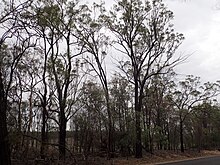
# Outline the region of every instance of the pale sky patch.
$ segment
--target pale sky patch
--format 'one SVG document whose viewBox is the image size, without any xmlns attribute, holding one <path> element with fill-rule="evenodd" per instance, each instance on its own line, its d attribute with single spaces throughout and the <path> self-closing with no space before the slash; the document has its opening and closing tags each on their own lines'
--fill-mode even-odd
<svg viewBox="0 0 220 165">
<path fill-rule="evenodd" d="M 220 79 L 220 72 L 219 74 L 220 66 L 220 9 L 217 10 L 218 1 L 214 0 L 189 0 L 184 2 L 179 0 L 165 0 L 169 9 L 174 12 L 175 17 L 174 20 L 174 24 L 176 31 L 183 33 L 186 38 L 178 51 L 178 52 L 182 52 L 186 55 L 188 54 L 192 54 L 185 63 L 177 67 L 177 72 L 183 74 L 192 74 L 201 77 L 205 81 L 215 81 Z"/>
<path fill-rule="evenodd" d="M 213 81 L 220 80 L 220 0 L 164 0 L 164 2 L 167 6 L 169 10 L 173 11 L 175 16 L 173 21 L 176 32 L 183 33 L 185 37 L 183 43 L 178 50 L 177 54 L 190 55 L 190 57 L 182 64 L 176 67 L 176 72 L 182 75 L 191 75 L 200 76 L 203 81 Z M 110 9 L 118 0 L 105 0 L 106 9 Z M 97 3 L 101 3 L 101 0 L 93 0 Z M 92 2 L 87 0 L 90 4 Z M 110 61 L 106 62 L 109 63 Z"/>
</svg>

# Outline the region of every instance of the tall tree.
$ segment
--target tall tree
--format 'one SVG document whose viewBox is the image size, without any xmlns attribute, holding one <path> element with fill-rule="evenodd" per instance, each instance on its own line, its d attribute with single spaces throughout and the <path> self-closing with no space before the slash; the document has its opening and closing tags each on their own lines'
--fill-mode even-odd
<svg viewBox="0 0 220 165">
<path fill-rule="evenodd" d="M 9 139 L 8 135 L 7 124 L 8 96 L 11 85 L 13 81 L 13 75 L 19 61 L 26 51 L 31 45 L 30 36 L 21 36 L 21 33 L 25 31 L 25 27 L 21 25 L 20 18 L 20 14 L 28 5 L 29 7 L 30 2 L 26 1 L 18 5 L 14 0 L 9 2 L 3 1 L 3 8 L 1 8 L 0 23 L 1 34 L 0 41 L 0 80 L 0 124 L 1 131 L 0 132 L 0 164 L 5 165 L 10 165 L 11 163 L 10 156 Z M 14 43 L 14 45 L 9 45 L 11 46 L 11 50 L 7 48 L 6 43 L 8 39 L 11 39 L 10 43 Z"/>
<path fill-rule="evenodd" d="M 42 6 L 38 6 L 35 8 L 37 21 L 40 31 L 41 36 L 44 42 L 43 48 L 44 52 L 44 65 L 43 78 L 44 94 L 42 95 L 43 115 L 43 122 L 44 124 L 47 100 L 46 97 L 48 96 L 47 89 L 47 85 L 49 80 L 53 84 L 56 91 L 55 102 L 57 105 L 58 110 L 53 110 L 53 112 L 58 112 L 59 122 L 54 119 L 59 126 L 59 145 L 60 159 L 65 159 L 66 145 L 66 133 L 67 123 L 69 119 L 72 115 L 72 107 L 75 101 L 78 85 L 80 80 L 78 72 L 79 66 L 80 68 L 78 57 L 82 52 L 82 46 L 78 44 L 77 39 L 75 36 L 75 24 L 74 20 L 80 15 L 80 13 L 77 7 L 77 3 L 72 2 L 49 0 L 51 1 L 45 1 Z M 49 77 L 48 81 L 46 78 L 46 71 Z M 45 128 L 42 128 L 42 133 L 44 132 Z"/>
<path fill-rule="evenodd" d="M 105 10 L 103 4 L 99 5 L 94 3 L 93 7 L 94 13 L 91 13 L 91 10 L 85 5 L 83 6 L 84 12 L 85 10 L 84 17 L 79 17 L 79 24 L 78 33 L 80 41 L 87 53 L 92 56 L 87 56 L 87 57 L 83 59 L 90 65 L 92 69 L 98 77 L 101 83 L 105 93 L 106 107 L 107 112 L 108 116 L 108 158 L 113 157 L 114 147 L 114 142 L 113 135 L 114 129 L 112 123 L 112 115 L 110 103 L 108 81 L 107 72 L 105 62 L 106 57 L 107 53 L 107 49 L 109 45 L 109 39 L 107 35 L 103 32 L 103 26 L 101 18 L 100 20 L 100 16 Z"/>
<path fill-rule="evenodd" d="M 144 88 L 147 81 L 153 76 L 159 74 L 165 74 L 181 60 L 180 58 L 174 58 L 174 54 L 183 39 L 183 35 L 174 32 L 173 26 L 170 22 L 173 17 L 173 13 L 167 9 L 161 0 L 145 1 L 144 3 L 140 0 L 121 0 L 115 5 L 113 11 L 110 12 L 109 16 L 104 16 L 103 22 L 106 24 L 109 29 L 115 36 L 116 49 L 124 55 L 128 61 L 120 62 L 120 67 L 132 82 L 134 86 L 135 113 L 136 127 L 136 150 L 135 154 L 136 158 L 142 158 L 141 123 L 142 102 L 144 95 Z"/>
</svg>

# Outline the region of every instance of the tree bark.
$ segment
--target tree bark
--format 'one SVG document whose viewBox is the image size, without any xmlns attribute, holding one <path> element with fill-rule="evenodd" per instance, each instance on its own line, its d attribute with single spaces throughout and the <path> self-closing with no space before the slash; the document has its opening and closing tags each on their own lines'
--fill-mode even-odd
<svg viewBox="0 0 220 165">
<path fill-rule="evenodd" d="M 108 157 L 109 159 L 114 157 L 114 146 L 113 141 L 114 143 L 113 134 L 114 131 L 112 121 L 112 116 L 110 107 L 109 98 L 108 88 L 106 84 L 106 89 L 105 87 L 106 93 L 106 99 L 108 118 Z M 107 82 L 106 83 L 107 85 Z"/>
<path fill-rule="evenodd" d="M 184 150 L 184 146 L 183 133 L 183 122 L 181 119 L 180 124 L 180 139 L 181 151 L 183 154 Z"/>
<path fill-rule="evenodd" d="M 42 78 L 44 86 L 44 93 L 43 95 L 41 105 L 42 103 L 42 120 L 41 137 L 41 158 L 44 159 L 45 157 L 45 151 L 46 147 L 45 144 L 47 141 L 46 127 L 47 121 L 47 116 L 46 118 L 47 112 L 47 88 L 46 75 L 47 65 L 47 61 L 48 55 L 46 51 L 46 44 L 45 33 L 44 35 L 44 48 L 45 46 L 44 55 L 44 69 L 43 71 Z"/>
<path fill-rule="evenodd" d="M 66 125 L 67 123 L 65 115 L 64 108 L 61 108 L 60 111 L 60 118 L 59 133 L 59 157 L 62 161 L 63 160 L 65 159 L 66 149 Z"/>
<path fill-rule="evenodd" d="M 135 122 L 136 130 L 136 138 L 135 157 L 137 158 L 141 158 L 142 156 L 142 147 L 141 132 L 141 106 L 139 101 L 139 97 L 138 93 L 139 95 L 138 88 L 138 82 L 136 82 L 135 85 L 135 117 L 136 121 L 135 119 L 136 124 Z"/>
<path fill-rule="evenodd" d="M 46 105 L 43 105 L 42 120 L 41 136 L 41 152 L 40 150 L 41 159 L 45 159 L 45 148 L 46 150 L 45 146 L 46 148 L 45 143 L 47 142 L 46 127 Z"/>
<path fill-rule="evenodd" d="M 3 165 L 9 165 L 11 164 L 10 153 L 9 142 L 7 126 L 7 120 L 6 122 L 7 115 L 6 110 L 7 112 L 7 100 L 5 96 L 3 83 L 1 71 L 0 72 L 0 164 Z"/>
</svg>

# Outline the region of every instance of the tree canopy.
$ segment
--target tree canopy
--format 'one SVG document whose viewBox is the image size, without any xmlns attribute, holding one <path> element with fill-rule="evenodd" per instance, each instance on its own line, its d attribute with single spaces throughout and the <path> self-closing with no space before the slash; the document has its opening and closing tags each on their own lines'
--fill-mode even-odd
<svg viewBox="0 0 220 165">
<path fill-rule="evenodd" d="M 43 1 L 30 0 L 24 1 L 2 1 L 0 20 L 0 128 L 0 165 L 11 165 L 11 159 L 25 163 L 38 157 L 47 163 L 51 160 L 58 161 L 70 161 L 76 164 L 83 160 L 88 163 L 91 157 L 103 156 L 109 159 L 119 156 L 134 156 L 140 159 L 145 152 L 153 153 L 158 150 L 179 150 L 183 152 L 187 149 L 214 149 L 219 147 L 220 141 L 219 123 L 220 117 L 219 105 L 216 99 L 219 93 L 219 82 L 201 82 L 199 77 L 190 75 L 183 78 L 175 73 L 175 66 L 183 62 L 185 58 L 180 56 L 176 51 L 184 40 L 184 35 L 176 31 L 172 22 L 175 14 L 165 6 L 162 0 L 120 0 L 114 3 L 111 9 L 107 10 L 104 3 L 90 5 L 77 1 L 55 0 Z M 114 64 L 110 62 L 115 60 L 115 70 L 110 69 Z M 202 144 L 203 139 L 207 142 Z"/>
</svg>

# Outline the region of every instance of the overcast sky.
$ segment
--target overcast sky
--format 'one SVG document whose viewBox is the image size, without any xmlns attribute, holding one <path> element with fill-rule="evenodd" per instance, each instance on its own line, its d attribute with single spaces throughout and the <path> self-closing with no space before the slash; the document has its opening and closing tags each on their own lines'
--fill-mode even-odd
<svg viewBox="0 0 220 165">
<path fill-rule="evenodd" d="M 183 33 L 186 38 L 179 50 L 179 52 L 186 54 L 192 54 L 185 63 L 178 67 L 177 68 L 178 73 L 187 74 L 191 74 L 199 76 L 205 81 L 213 81 L 220 80 L 220 15 L 219 0 L 166 0 L 163 2 L 167 3 L 169 9 L 173 11 L 175 16 L 174 20 L 174 24 L 177 31 Z"/>
<path fill-rule="evenodd" d="M 182 64 L 175 69 L 178 74 L 186 75 L 190 74 L 201 77 L 203 81 L 212 81 L 220 80 L 220 4 L 220 0 L 164 0 L 164 2 L 170 10 L 174 12 L 174 18 L 173 22 L 176 31 L 184 34 L 185 38 L 184 42 L 179 49 L 177 53 L 179 53 L 190 56 L 184 64 Z M 108 9 L 116 0 L 105 0 L 105 3 Z M 100 2 L 100 0 L 95 0 L 96 2 Z"/>
</svg>

